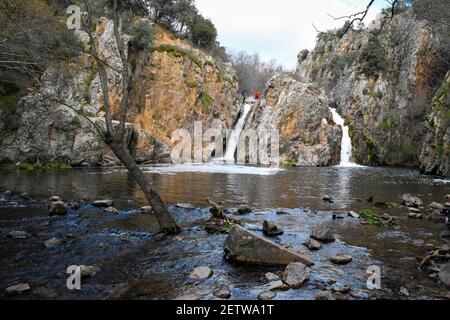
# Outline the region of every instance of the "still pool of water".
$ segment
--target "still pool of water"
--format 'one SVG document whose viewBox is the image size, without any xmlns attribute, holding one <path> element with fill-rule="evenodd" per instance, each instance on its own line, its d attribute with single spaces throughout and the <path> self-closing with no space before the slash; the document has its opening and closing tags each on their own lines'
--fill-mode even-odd
<svg viewBox="0 0 450 320">
<path fill-rule="evenodd" d="M 286 169 L 268 168 L 259 168 L 244 166 L 206 165 L 183 165 L 179 166 L 153 166 L 145 167 L 155 187 L 169 204 L 190 203 L 198 207 L 207 207 L 206 197 L 223 202 L 226 207 L 236 207 L 245 204 L 257 209 L 279 208 L 309 208 L 313 210 L 334 209 L 360 209 L 366 205 L 365 200 L 372 195 L 376 201 L 399 202 L 402 194 L 411 193 L 420 196 L 425 203 L 433 201 L 442 202 L 443 196 L 450 193 L 450 180 L 421 175 L 417 171 L 399 168 L 338 167 L 316 168 L 290 168 Z M 67 199 L 75 199 L 85 195 L 93 199 L 113 198 L 119 208 L 146 204 L 143 194 L 124 169 L 116 168 L 108 169 L 77 169 L 62 171 L 27 171 L 0 169 L 0 190 L 8 190 L 26 192 L 37 196 L 41 195 L 46 197 L 50 194 L 57 194 Z M 322 200 L 324 194 L 334 198 L 334 204 L 324 204 Z"/>
</svg>

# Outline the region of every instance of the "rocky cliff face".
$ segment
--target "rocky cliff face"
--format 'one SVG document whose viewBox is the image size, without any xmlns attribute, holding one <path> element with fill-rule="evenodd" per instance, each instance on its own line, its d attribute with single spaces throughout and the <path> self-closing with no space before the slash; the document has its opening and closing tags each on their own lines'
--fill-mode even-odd
<svg viewBox="0 0 450 320">
<path fill-rule="evenodd" d="M 154 26 L 155 38 L 148 48 L 138 49 L 128 46 L 128 59 L 135 75 L 135 82 L 130 109 L 127 140 L 132 154 L 138 162 L 153 162 L 168 161 L 172 143 L 170 139 L 173 131 L 180 128 L 191 129 L 194 121 L 201 121 L 207 126 L 216 125 L 233 126 L 239 107 L 234 101 L 237 91 L 237 83 L 231 65 L 219 63 L 206 54 L 174 36 L 158 26 Z M 92 123 L 102 125 L 104 116 L 100 83 L 93 59 L 84 55 L 68 63 L 67 72 L 62 73 L 53 68 L 46 71 L 42 78 L 42 85 L 37 94 L 27 96 L 21 99 L 16 110 L 3 110 L 0 116 L 0 162 L 43 162 L 66 161 L 75 166 L 101 165 L 118 164 L 117 160 L 107 146 L 103 144 Z M 114 39 L 112 22 L 106 19 L 100 19 L 95 33 L 96 45 L 101 55 L 109 64 L 108 75 L 110 87 L 110 98 L 114 107 L 118 106 L 121 94 L 120 90 L 121 76 L 115 70 L 120 69 L 120 61 Z M 89 46 L 87 35 L 80 32 L 79 36 L 85 46 Z M 47 99 L 49 95 L 58 97 L 58 101 Z M 130 37 L 125 35 L 125 40 L 128 45 Z"/>
<path fill-rule="evenodd" d="M 430 27 L 426 21 L 419 21 L 413 15 L 412 11 L 408 10 L 391 18 L 387 19 L 381 32 L 382 17 L 375 21 L 365 30 L 348 32 L 342 39 L 326 34 L 320 35 L 314 52 L 302 51 L 299 56 L 296 78 L 306 82 L 315 82 L 324 88 L 332 106 L 336 108 L 349 124 L 353 147 L 353 159 L 359 163 L 367 165 L 393 165 L 422 167 L 425 172 L 449 175 L 448 166 L 449 159 L 445 141 L 431 142 L 445 136 L 445 114 L 438 112 L 433 113 L 434 120 L 430 121 L 427 113 L 433 96 L 448 68 L 448 53 L 444 47 L 448 41 Z M 438 160 L 434 154 L 442 155 Z M 427 132 L 429 139 L 424 139 Z"/>
<path fill-rule="evenodd" d="M 328 107 L 328 100 L 321 92 L 317 85 L 301 83 L 286 75 L 276 75 L 268 82 L 264 98 L 254 105 L 249 115 L 245 129 L 278 129 L 280 133 L 280 162 L 288 165 L 309 166 L 324 166 L 339 164 L 340 145 L 342 134 L 341 128 L 333 123 L 331 113 Z"/>
</svg>

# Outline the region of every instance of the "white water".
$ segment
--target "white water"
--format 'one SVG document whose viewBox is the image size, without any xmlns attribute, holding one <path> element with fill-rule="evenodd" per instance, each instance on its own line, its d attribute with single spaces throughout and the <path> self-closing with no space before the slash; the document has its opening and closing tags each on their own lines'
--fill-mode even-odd
<svg viewBox="0 0 450 320">
<path fill-rule="evenodd" d="M 235 152 L 237 148 L 239 140 L 240 137 L 245 124 L 246 119 L 248 114 L 251 109 L 252 105 L 251 103 L 245 103 L 243 106 L 243 110 L 242 114 L 237 123 L 235 128 L 228 138 L 228 140 L 226 148 L 226 152 L 223 160 L 227 161 L 228 162 L 235 162 Z"/>
<path fill-rule="evenodd" d="M 186 172 L 203 173 L 220 173 L 227 174 L 250 175 L 254 175 L 267 176 L 274 175 L 284 170 L 285 169 L 276 168 L 256 167 L 240 165 L 228 165 L 209 163 L 207 164 L 182 164 L 178 165 L 156 166 L 152 166 L 144 167 L 143 169 L 145 172 L 161 174 L 173 174 Z"/>
<path fill-rule="evenodd" d="M 339 166 L 346 167 L 353 167 L 360 166 L 352 161 L 352 144 L 351 139 L 349 133 L 349 127 L 345 125 L 345 120 L 337 113 L 336 109 L 330 108 L 331 113 L 332 111 L 333 120 L 335 123 L 341 126 L 343 134 L 341 144 L 341 158 Z"/>
</svg>

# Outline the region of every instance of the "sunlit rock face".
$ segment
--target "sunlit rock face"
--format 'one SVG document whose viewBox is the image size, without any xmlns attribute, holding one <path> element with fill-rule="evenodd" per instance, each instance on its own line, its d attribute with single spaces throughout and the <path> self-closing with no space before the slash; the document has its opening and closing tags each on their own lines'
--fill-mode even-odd
<svg viewBox="0 0 450 320">
<path fill-rule="evenodd" d="M 239 105 L 235 103 L 238 84 L 231 64 L 221 63 L 160 27 L 154 25 L 154 41 L 144 48 L 133 46 L 128 35 L 124 35 L 128 62 L 134 77 L 134 82 L 129 109 L 127 142 L 131 153 L 138 162 L 168 162 L 172 145 L 171 136 L 174 129 L 192 129 L 194 121 L 201 121 L 205 127 L 232 127 L 239 111 Z M 101 123 L 104 119 L 103 97 L 95 61 L 88 55 L 82 55 L 67 62 L 66 73 L 58 72 L 56 68 L 51 68 L 44 73 L 38 93 L 24 97 L 19 104 L 17 112 L 1 119 L 12 119 L 15 125 L 11 126 L 0 123 L 0 162 L 37 161 L 66 161 L 75 166 L 118 165 L 117 160 L 90 123 L 84 116 Z M 121 62 L 114 37 L 112 20 L 101 18 L 94 33 L 96 49 L 109 66 L 107 71 L 110 99 L 114 113 L 114 119 L 118 119 L 119 104 L 122 96 L 121 87 Z M 87 41 L 87 34 L 79 32 L 79 36 L 86 50 L 91 45 Z M 45 98 L 51 94 L 71 107 Z"/>
<path fill-rule="evenodd" d="M 276 75 L 267 84 L 265 97 L 254 106 L 248 118 L 245 129 L 254 129 L 258 131 L 266 129 L 278 129 L 280 134 L 280 159 L 283 164 L 302 166 L 325 166 L 339 164 L 340 145 L 342 134 L 341 128 L 332 122 L 332 115 L 328 107 L 328 100 L 316 85 L 300 83 L 288 75 Z"/>
<path fill-rule="evenodd" d="M 434 111 L 435 120 L 431 122 L 429 112 L 432 99 L 440 85 L 448 69 L 448 40 L 434 29 L 425 21 L 416 19 L 411 10 L 407 10 L 385 21 L 383 29 L 379 32 L 380 18 L 370 25 L 368 29 L 359 31 L 351 31 L 341 39 L 331 35 L 324 34 L 319 37 L 316 47 L 312 52 L 301 51 L 295 77 L 304 82 L 314 82 L 324 89 L 332 107 L 336 107 L 338 111 L 348 122 L 353 145 L 353 157 L 358 163 L 368 165 L 393 165 L 421 167 L 424 172 L 449 175 L 448 165 L 449 159 L 448 145 L 443 128 L 445 124 L 443 114 Z M 435 153 L 444 153 L 437 161 Z"/>
</svg>

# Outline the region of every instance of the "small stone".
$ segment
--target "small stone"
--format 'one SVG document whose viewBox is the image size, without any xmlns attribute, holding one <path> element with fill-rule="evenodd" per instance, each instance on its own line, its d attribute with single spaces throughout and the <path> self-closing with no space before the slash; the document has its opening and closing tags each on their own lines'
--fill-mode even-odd
<svg viewBox="0 0 450 320">
<path fill-rule="evenodd" d="M 63 240 L 55 237 L 44 242 L 45 247 L 48 248 L 53 248 L 61 244 Z"/>
<path fill-rule="evenodd" d="M 240 216 L 241 215 L 247 214 L 252 212 L 251 208 L 249 206 L 243 205 L 237 210 L 237 212 Z"/>
<path fill-rule="evenodd" d="M 282 229 L 278 228 L 278 226 L 273 223 L 266 220 L 264 220 L 263 225 L 263 233 L 267 236 L 271 237 L 281 235 L 285 232 Z"/>
<path fill-rule="evenodd" d="M 176 204 L 175 206 L 182 209 L 190 210 L 194 210 L 195 208 L 192 204 L 188 203 L 178 203 L 180 204 Z"/>
<path fill-rule="evenodd" d="M 276 281 L 280 279 L 280 276 L 277 275 L 271 272 L 267 272 L 265 275 L 265 277 L 269 282 Z"/>
<path fill-rule="evenodd" d="M 54 202 L 63 201 L 61 200 L 63 199 L 58 196 L 53 196 L 52 197 L 51 196 L 49 200 L 50 202 Z"/>
<path fill-rule="evenodd" d="M 310 239 L 303 243 L 304 247 L 305 246 L 309 249 L 313 251 L 316 251 L 322 249 L 322 244 L 319 242 L 313 239 Z"/>
<path fill-rule="evenodd" d="M 100 268 L 95 266 L 91 266 L 81 265 L 80 268 L 80 274 L 82 278 L 94 277 L 100 270 Z"/>
<path fill-rule="evenodd" d="M 402 288 L 401 286 L 400 291 L 399 293 L 407 297 L 411 296 L 410 295 L 409 291 L 405 288 L 403 286 Z"/>
<path fill-rule="evenodd" d="M 211 269 L 208 267 L 202 266 L 204 267 L 197 267 L 190 273 L 189 277 L 190 279 L 199 281 L 208 279 L 213 273 Z"/>
<path fill-rule="evenodd" d="M 348 214 L 348 216 L 353 218 L 358 219 L 360 218 L 359 214 L 357 214 L 357 213 L 353 211 L 349 211 Z"/>
<path fill-rule="evenodd" d="M 448 287 L 450 287 L 450 263 L 448 263 L 446 264 L 441 266 L 439 273 L 439 279 Z"/>
<path fill-rule="evenodd" d="M 118 210 L 116 208 L 112 207 L 108 207 L 104 209 L 105 212 L 110 214 L 114 214 L 118 213 Z"/>
<path fill-rule="evenodd" d="M 316 295 L 315 300 L 335 300 L 332 293 L 329 291 L 323 291 Z"/>
<path fill-rule="evenodd" d="M 97 200 L 92 203 L 93 206 L 98 207 L 105 207 L 105 208 L 113 206 L 113 200 Z"/>
<path fill-rule="evenodd" d="M 51 216 L 57 215 L 61 216 L 66 215 L 67 211 L 67 208 L 63 201 L 55 201 L 50 203 L 49 214 Z"/>
<path fill-rule="evenodd" d="M 444 209 L 444 205 L 441 204 L 436 202 L 432 202 L 429 206 L 429 208 L 433 210 L 442 211 Z"/>
<path fill-rule="evenodd" d="M 445 205 L 445 207 L 450 208 L 450 202 L 446 202 Z"/>
<path fill-rule="evenodd" d="M 198 295 L 194 294 L 186 294 L 188 295 L 183 295 L 176 298 L 175 300 L 179 300 L 192 301 L 199 300 L 202 298 Z"/>
<path fill-rule="evenodd" d="M 410 212 L 407 214 L 408 218 L 414 219 L 418 217 L 416 216 L 419 214 L 416 213 Z"/>
<path fill-rule="evenodd" d="M 348 255 L 340 254 L 333 256 L 330 259 L 330 261 L 336 264 L 343 265 L 350 263 L 352 260 L 352 256 Z"/>
<path fill-rule="evenodd" d="M 72 201 L 74 202 L 70 202 L 69 205 L 70 209 L 75 210 L 77 210 L 81 208 L 81 204 L 77 201 Z"/>
<path fill-rule="evenodd" d="M 326 243 L 333 242 L 335 241 L 335 237 L 334 235 L 329 228 L 317 228 L 313 230 L 310 236 L 313 239 Z"/>
<path fill-rule="evenodd" d="M 402 204 L 408 207 L 413 207 L 417 208 L 421 206 L 422 206 L 423 203 L 421 199 L 417 197 L 410 194 L 404 194 L 402 197 Z"/>
<path fill-rule="evenodd" d="M 321 199 L 325 202 L 332 203 L 334 203 L 334 201 L 330 196 L 326 195 Z"/>
<path fill-rule="evenodd" d="M 13 194 L 12 193 L 10 190 L 8 190 L 4 192 L 4 196 L 9 197 Z"/>
<path fill-rule="evenodd" d="M 271 283 L 270 284 L 269 290 L 272 291 L 286 291 L 290 289 L 290 287 L 286 284 L 282 282 L 284 281 L 278 280 L 276 281 L 274 281 Z"/>
<path fill-rule="evenodd" d="M 258 296 L 258 299 L 261 300 L 271 300 L 275 298 L 276 297 L 276 293 L 273 291 L 263 291 L 265 292 L 261 292 Z"/>
<path fill-rule="evenodd" d="M 223 286 L 219 288 L 215 290 L 214 290 L 213 294 L 217 297 L 223 299 L 229 299 L 231 296 L 231 292 L 227 286 Z"/>
<path fill-rule="evenodd" d="M 23 239 L 27 238 L 31 236 L 28 232 L 24 231 L 18 231 L 12 230 L 14 231 L 10 231 L 7 235 L 7 237 L 17 239 Z"/>
<path fill-rule="evenodd" d="M 143 206 L 145 207 L 141 207 L 141 213 L 144 214 L 150 214 L 152 211 L 153 210 L 151 206 Z"/>
<path fill-rule="evenodd" d="M 7 287 L 5 290 L 6 293 L 11 293 L 9 294 L 16 293 L 22 293 L 30 290 L 31 289 L 28 283 L 23 283 L 19 284 Z"/>
<path fill-rule="evenodd" d="M 351 289 L 352 288 L 348 285 L 343 285 L 336 283 L 332 286 L 332 290 L 335 292 L 339 292 L 343 294 L 344 294 L 348 293 Z"/>
<path fill-rule="evenodd" d="M 284 210 L 279 208 L 279 209 L 276 210 L 276 214 L 279 215 L 287 215 L 290 213 Z"/>
<path fill-rule="evenodd" d="M 20 196 L 23 200 L 28 200 L 29 198 L 28 194 L 25 192 L 23 193 L 21 193 Z"/>
<path fill-rule="evenodd" d="M 418 208 L 411 207 L 407 209 L 409 210 L 408 211 L 411 213 L 420 213 L 418 214 L 422 213 L 422 210 Z"/>
<path fill-rule="evenodd" d="M 286 268 L 283 274 L 283 282 L 293 288 L 298 288 L 302 286 L 309 278 L 310 274 L 310 270 L 307 266 L 302 263 L 298 262 L 293 262 L 295 263 L 290 263 Z"/>
<path fill-rule="evenodd" d="M 445 196 L 446 200 L 450 200 L 450 194 L 448 194 Z"/>
</svg>

